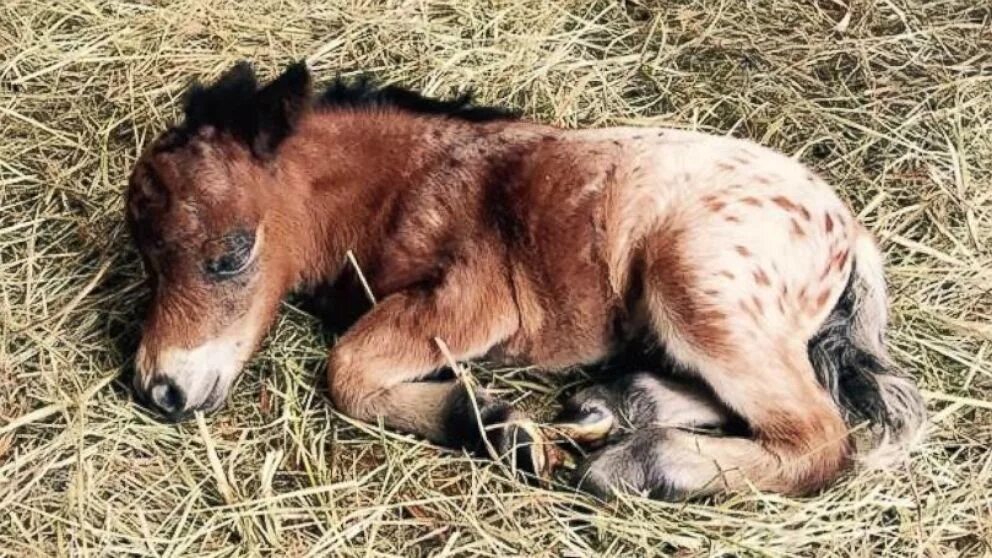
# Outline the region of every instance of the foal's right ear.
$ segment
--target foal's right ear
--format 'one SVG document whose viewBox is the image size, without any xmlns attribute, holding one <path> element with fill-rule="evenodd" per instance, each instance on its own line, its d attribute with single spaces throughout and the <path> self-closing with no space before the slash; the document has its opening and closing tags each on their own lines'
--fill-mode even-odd
<svg viewBox="0 0 992 558">
<path fill-rule="evenodd" d="M 301 61 L 290 66 L 277 78 L 259 91 L 256 98 L 258 113 L 257 131 L 251 142 L 252 151 L 257 156 L 264 158 L 271 156 L 282 141 L 292 133 L 301 116 L 309 108 L 312 87 L 310 74 L 305 63 Z"/>
<path fill-rule="evenodd" d="M 251 123 L 243 116 L 252 112 L 250 105 L 257 90 L 257 84 L 253 68 L 246 62 L 239 62 L 220 76 L 215 82 L 208 86 L 194 84 L 187 93 L 184 110 L 185 116 L 185 127 L 191 130 L 196 130 L 206 125 L 211 125 L 226 129 L 238 135 L 245 136 L 251 133 Z"/>
</svg>

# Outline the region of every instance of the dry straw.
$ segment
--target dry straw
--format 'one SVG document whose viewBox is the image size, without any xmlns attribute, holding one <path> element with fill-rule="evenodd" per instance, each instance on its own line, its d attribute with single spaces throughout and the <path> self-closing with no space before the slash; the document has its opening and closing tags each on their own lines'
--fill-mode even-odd
<svg viewBox="0 0 992 558">
<path fill-rule="evenodd" d="M 992 9 L 986 0 L 803 1 L 709 0 L 563 2 L 558 0 L 442 1 L 288 0 L 228 1 L 4 0 L 0 4 L 0 555 L 127 555 L 565 555 L 980 556 L 992 553 L 992 364 Z M 604 507 L 567 491 L 527 487 L 508 478 L 504 470 L 336 415 L 316 385 L 327 342 L 315 320 L 289 301 L 271 336 L 221 413 L 183 425 L 160 424 L 133 406 L 116 375 L 128 367 L 138 330 L 137 311 L 144 297 L 140 269 L 122 228 L 122 190 L 135 153 L 176 114 L 181 91 L 194 78 L 210 79 L 239 58 L 253 59 L 264 74 L 303 56 L 321 78 L 362 70 L 439 95 L 473 86 L 484 101 L 519 107 L 530 117 L 566 126 L 667 125 L 749 137 L 803 159 L 834 183 L 880 238 L 888 259 L 894 317 L 891 339 L 896 357 L 921 380 L 933 419 L 928 442 L 904 470 L 852 474 L 819 496 L 797 499 L 755 493 L 676 506 L 630 498 Z M 561 388 L 525 371 L 473 368 L 474 377 L 530 409 L 549 409 Z"/>
</svg>

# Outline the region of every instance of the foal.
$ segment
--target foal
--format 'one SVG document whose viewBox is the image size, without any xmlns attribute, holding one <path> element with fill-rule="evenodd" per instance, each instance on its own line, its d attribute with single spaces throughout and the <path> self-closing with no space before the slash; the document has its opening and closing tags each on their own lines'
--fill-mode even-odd
<svg viewBox="0 0 992 558">
<path fill-rule="evenodd" d="M 218 408 L 272 322 L 283 295 L 340 279 L 350 250 L 378 301 L 330 350 L 327 367 L 331 400 L 346 415 L 426 437 L 436 443 L 507 456 L 523 469 L 543 474 L 549 466 L 540 433 L 526 416 L 484 391 L 470 393 L 456 380 L 439 380 L 432 374 L 447 363 L 439 338 L 459 360 L 480 358 L 556 370 L 602 360 L 633 336 L 646 335 L 664 351 L 656 358 L 675 362 L 704 392 L 640 375 L 576 396 L 561 430 L 605 447 L 581 465 L 575 482 L 599 494 L 628 489 L 670 499 L 747 487 L 798 495 L 819 488 L 838 475 L 851 456 L 848 425 L 868 422 L 876 445 L 904 447 L 919 429 L 924 411 L 916 386 L 894 368 L 882 343 L 887 311 L 880 254 L 868 234 L 826 184 L 799 163 L 749 142 L 670 129 L 606 129 L 571 131 L 519 120 L 503 110 L 468 106 L 467 99 L 436 101 L 402 89 L 339 81 L 314 100 L 306 66 L 296 64 L 262 88 L 247 65 L 241 63 L 210 86 L 191 90 L 182 124 L 163 133 L 137 161 L 128 190 L 127 219 L 154 293 L 136 360 L 135 391 L 172 419 Z M 694 426 L 721 426 L 733 419 L 746 425 L 741 431 L 693 431 Z M 622 428 L 623 414 L 636 407 L 638 417 Z"/>
</svg>

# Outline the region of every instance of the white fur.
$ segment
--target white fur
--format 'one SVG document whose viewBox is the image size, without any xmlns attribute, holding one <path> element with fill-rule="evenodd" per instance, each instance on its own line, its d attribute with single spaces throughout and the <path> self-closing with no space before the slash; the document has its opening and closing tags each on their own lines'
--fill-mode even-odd
<svg viewBox="0 0 992 558">
<path fill-rule="evenodd" d="M 243 340 L 230 334 L 210 340 L 194 348 L 166 348 L 158 351 L 153 363 L 143 345 L 139 350 L 137 364 L 146 389 L 167 379 L 182 391 L 186 398 L 185 410 L 199 409 L 214 395 L 217 399 L 211 402 L 211 408 L 200 409 L 209 412 L 222 404 L 230 388 L 233 384 L 251 353 L 251 342 L 247 338 Z M 153 387 L 151 395 L 155 395 Z"/>
</svg>

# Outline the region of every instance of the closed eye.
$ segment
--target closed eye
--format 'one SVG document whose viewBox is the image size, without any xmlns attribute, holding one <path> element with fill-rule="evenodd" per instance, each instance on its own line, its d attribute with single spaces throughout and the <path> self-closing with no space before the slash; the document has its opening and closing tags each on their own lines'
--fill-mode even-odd
<svg viewBox="0 0 992 558">
<path fill-rule="evenodd" d="M 207 253 L 216 255 L 208 257 L 204 262 L 205 273 L 217 278 L 229 278 L 243 273 L 253 262 L 257 253 L 257 236 L 255 231 L 240 229 L 232 232 L 214 241 L 208 242 Z"/>
</svg>

